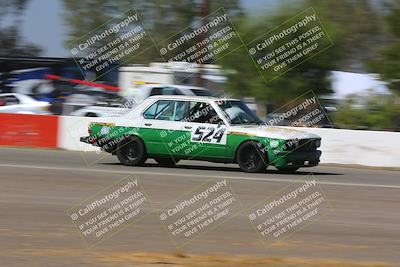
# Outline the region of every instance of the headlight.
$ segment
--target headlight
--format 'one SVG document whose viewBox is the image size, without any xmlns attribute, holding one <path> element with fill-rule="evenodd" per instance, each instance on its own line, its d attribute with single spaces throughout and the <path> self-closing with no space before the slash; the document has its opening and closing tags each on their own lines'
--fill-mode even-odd
<svg viewBox="0 0 400 267">
<path fill-rule="evenodd" d="M 288 151 L 294 150 L 298 148 L 299 147 L 299 143 L 298 140 L 288 140 L 285 145 Z"/>
<path fill-rule="evenodd" d="M 271 148 L 277 148 L 279 145 L 279 141 L 277 140 L 271 140 L 269 145 L 270 145 Z"/>
<path fill-rule="evenodd" d="M 46 112 L 50 111 L 50 105 L 48 104 L 46 105 L 41 106 L 38 108 L 42 111 L 46 111 Z"/>
</svg>

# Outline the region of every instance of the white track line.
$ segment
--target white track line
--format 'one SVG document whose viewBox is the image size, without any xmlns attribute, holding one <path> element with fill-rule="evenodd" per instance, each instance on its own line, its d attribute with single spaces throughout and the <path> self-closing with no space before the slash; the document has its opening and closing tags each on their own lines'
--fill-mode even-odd
<svg viewBox="0 0 400 267">
<path fill-rule="evenodd" d="M 205 175 L 198 174 L 194 174 L 158 172 L 132 171 L 125 171 L 113 170 L 101 169 L 79 168 L 58 167 L 48 166 L 19 165 L 11 164 L 0 164 L 0 167 L 26 168 L 35 169 L 53 170 L 68 171 L 89 172 L 112 173 L 135 174 L 149 175 L 172 176 L 197 177 L 201 178 L 205 178 Z M 264 178 L 248 177 L 225 175 L 207 175 L 207 177 L 212 178 L 225 178 L 235 180 L 263 181 L 286 183 L 303 183 L 307 181 L 300 179 L 284 179 Z M 318 184 L 326 185 L 343 186 L 364 187 L 381 188 L 400 189 L 400 185 L 369 184 L 353 183 L 328 182 L 326 181 L 318 181 Z"/>
</svg>

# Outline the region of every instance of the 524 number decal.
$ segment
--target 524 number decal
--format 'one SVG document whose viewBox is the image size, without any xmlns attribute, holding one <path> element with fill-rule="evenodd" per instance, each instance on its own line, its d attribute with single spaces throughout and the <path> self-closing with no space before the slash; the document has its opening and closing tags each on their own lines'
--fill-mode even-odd
<svg viewBox="0 0 400 267">
<path fill-rule="evenodd" d="M 225 145 L 226 143 L 226 128 L 222 127 L 218 128 L 211 126 L 199 126 L 192 131 L 191 140 L 193 142 L 211 143 L 214 144 L 221 144 Z"/>
</svg>

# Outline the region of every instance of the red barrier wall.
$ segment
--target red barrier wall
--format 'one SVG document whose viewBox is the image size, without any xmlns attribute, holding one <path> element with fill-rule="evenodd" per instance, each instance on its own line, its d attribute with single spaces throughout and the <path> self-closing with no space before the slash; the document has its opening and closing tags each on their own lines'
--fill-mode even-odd
<svg viewBox="0 0 400 267">
<path fill-rule="evenodd" d="M 57 148 L 58 123 L 58 116 L 33 115 L 11 114 L 0 114 L 0 146 L 19 146 L 28 147 L 51 148 Z"/>
</svg>

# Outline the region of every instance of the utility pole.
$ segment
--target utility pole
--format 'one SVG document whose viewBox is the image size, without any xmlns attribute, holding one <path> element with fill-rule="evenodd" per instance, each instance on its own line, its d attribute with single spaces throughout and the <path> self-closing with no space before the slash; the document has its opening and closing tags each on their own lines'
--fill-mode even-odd
<svg viewBox="0 0 400 267">
<path fill-rule="evenodd" d="M 203 0 L 202 4 L 201 5 L 199 14 L 201 18 L 204 18 L 201 21 L 201 25 L 200 27 L 204 26 L 207 24 L 206 17 L 208 15 L 209 11 L 209 0 Z M 197 86 L 202 87 L 204 86 L 204 79 L 203 81 L 202 76 L 203 70 L 202 63 L 199 63 L 198 66 L 196 76 L 196 82 Z M 200 35 L 199 34 L 198 43 L 201 43 L 206 39 L 207 35 L 206 33 L 202 33 Z"/>
</svg>

